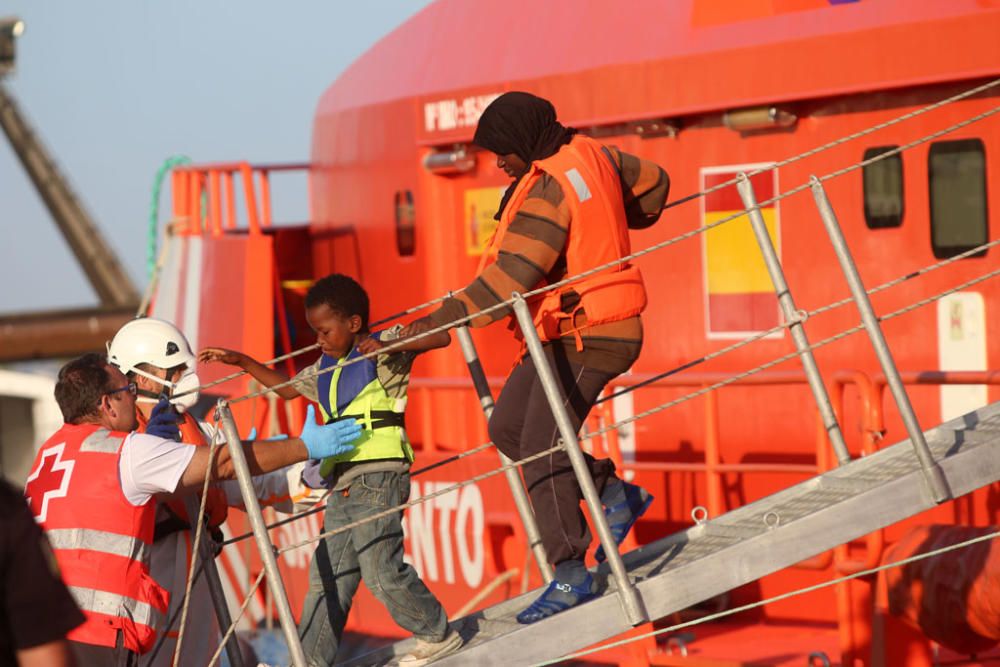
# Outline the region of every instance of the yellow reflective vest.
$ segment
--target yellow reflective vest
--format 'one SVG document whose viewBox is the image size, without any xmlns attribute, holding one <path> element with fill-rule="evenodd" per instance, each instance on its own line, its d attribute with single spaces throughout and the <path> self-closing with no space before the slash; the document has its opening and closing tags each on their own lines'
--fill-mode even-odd
<svg viewBox="0 0 1000 667">
<path fill-rule="evenodd" d="M 320 374 L 317 378 L 319 404 L 325 423 L 347 418 L 355 418 L 362 427 L 362 434 L 353 450 L 340 455 L 323 459 L 319 473 L 325 477 L 331 474 L 338 463 L 389 459 L 405 459 L 412 463 L 414 456 L 404 430 L 405 398 L 394 398 L 389 396 L 379 380 L 375 359 L 365 359 L 326 373 L 321 372 L 362 355 L 356 349 L 341 361 L 324 354 L 320 361 Z"/>
</svg>

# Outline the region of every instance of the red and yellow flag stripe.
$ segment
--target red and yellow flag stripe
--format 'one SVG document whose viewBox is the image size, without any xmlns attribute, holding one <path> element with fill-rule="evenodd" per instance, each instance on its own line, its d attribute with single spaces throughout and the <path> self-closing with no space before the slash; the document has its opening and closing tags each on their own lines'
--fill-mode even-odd
<svg viewBox="0 0 1000 667">
<path fill-rule="evenodd" d="M 707 301 L 707 331 L 709 335 L 735 336 L 757 332 L 774 327 L 779 321 L 779 311 L 772 283 L 763 260 L 748 217 L 744 215 L 708 230 L 704 236 L 705 261 L 704 266 Z M 704 197 L 703 225 L 707 226 L 737 213 L 744 208 L 735 186 L 729 186 Z M 773 197 L 776 190 L 776 172 L 768 171 L 751 178 L 758 202 L 763 202 Z M 780 239 L 777 207 L 772 205 L 760 209 L 773 244 L 780 255 Z M 703 188 L 709 188 L 734 178 L 739 171 L 751 171 L 751 167 L 736 167 L 731 170 L 702 172 Z"/>
</svg>

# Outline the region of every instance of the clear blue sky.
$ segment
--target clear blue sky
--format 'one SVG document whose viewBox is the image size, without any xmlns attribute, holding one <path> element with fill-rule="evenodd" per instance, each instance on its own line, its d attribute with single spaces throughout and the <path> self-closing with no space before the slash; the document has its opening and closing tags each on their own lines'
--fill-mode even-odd
<svg viewBox="0 0 1000 667">
<path fill-rule="evenodd" d="M 243 159 L 261 162 L 298 161 L 308 159 L 313 111 L 322 92 L 360 54 L 427 4 L 427 0 L 325 1 L 292 2 L 176 0 L 161 2 L 109 0 L 99 2 L 0 0 L 0 17 L 15 15 L 26 21 L 26 29 L 18 43 L 18 69 L 5 82 L 141 290 L 146 284 L 146 237 L 151 187 L 156 170 L 167 157 L 183 153 L 196 161 Z M 1 131 L 0 136 L 0 314 L 97 304 L 96 297 Z M 276 217 L 301 221 L 307 217 L 304 178 L 302 183 L 276 183 L 274 202 Z M 161 219 L 169 215 L 164 191 Z"/>
</svg>

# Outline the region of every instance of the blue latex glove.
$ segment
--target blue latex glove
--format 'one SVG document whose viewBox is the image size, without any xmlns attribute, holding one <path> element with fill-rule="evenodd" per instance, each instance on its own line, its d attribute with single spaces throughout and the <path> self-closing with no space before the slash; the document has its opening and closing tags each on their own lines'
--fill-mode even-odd
<svg viewBox="0 0 1000 667">
<path fill-rule="evenodd" d="M 354 442 L 361 436 L 361 428 L 355 419 L 347 419 L 324 425 L 318 425 L 315 421 L 315 412 L 314 407 L 311 403 L 307 409 L 305 423 L 299 437 L 305 443 L 310 459 L 321 459 L 342 454 L 354 448 Z"/>
<path fill-rule="evenodd" d="M 159 401 L 153 409 L 146 427 L 145 433 L 170 440 L 180 441 L 180 433 L 177 421 L 178 415 L 174 408 L 166 397 L 161 397 Z"/>
</svg>

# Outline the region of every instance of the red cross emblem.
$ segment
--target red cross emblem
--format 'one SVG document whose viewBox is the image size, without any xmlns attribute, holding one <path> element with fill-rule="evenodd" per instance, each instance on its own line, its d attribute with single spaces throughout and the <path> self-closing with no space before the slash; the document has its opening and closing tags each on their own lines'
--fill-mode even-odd
<svg viewBox="0 0 1000 667">
<path fill-rule="evenodd" d="M 61 460 L 66 443 L 61 443 L 50 448 L 43 453 L 37 467 L 26 480 L 26 487 L 29 491 L 28 499 L 37 523 L 45 523 L 50 500 L 67 496 L 70 480 L 75 463 L 73 460 Z"/>
</svg>

